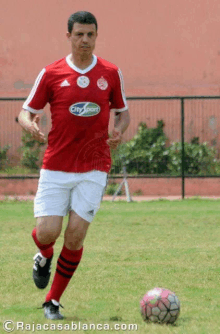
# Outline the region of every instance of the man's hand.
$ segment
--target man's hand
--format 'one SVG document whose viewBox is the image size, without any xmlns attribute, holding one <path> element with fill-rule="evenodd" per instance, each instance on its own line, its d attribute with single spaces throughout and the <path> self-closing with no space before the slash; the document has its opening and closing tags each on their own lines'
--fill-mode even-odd
<svg viewBox="0 0 220 334">
<path fill-rule="evenodd" d="M 40 117 L 36 115 L 31 123 L 31 125 L 28 129 L 28 131 L 32 136 L 34 139 L 40 142 L 44 143 L 46 142 L 46 138 L 45 136 L 40 130 L 38 125 L 40 120 Z"/>
<path fill-rule="evenodd" d="M 38 115 L 31 113 L 30 112 L 23 109 L 22 109 L 18 117 L 18 121 L 24 131 L 31 134 L 33 138 L 34 139 L 40 142 L 44 143 L 46 142 L 46 138 L 44 134 L 40 131 L 38 124 L 40 119 Z"/>
<path fill-rule="evenodd" d="M 107 140 L 107 144 L 109 145 L 111 149 L 116 149 L 121 142 L 122 140 L 122 135 L 121 131 L 115 128 L 114 128 L 112 132 L 112 137 Z"/>
</svg>

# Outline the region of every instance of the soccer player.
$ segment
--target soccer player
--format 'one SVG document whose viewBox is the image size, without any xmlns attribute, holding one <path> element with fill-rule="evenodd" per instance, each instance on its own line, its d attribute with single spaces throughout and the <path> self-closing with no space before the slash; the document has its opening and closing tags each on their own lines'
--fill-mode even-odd
<svg viewBox="0 0 220 334">
<path fill-rule="evenodd" d="M 48 145 L 45 152 L 36 195 L 34 203 L 34 215 L 36 219 L 36 226 L 33 230 L 32 237 L 40 251 L 34 256 L 33 278 L 36 285 L 40 290 L 47 287 L 50 277 L 50 269 L 53 256 L 53 247 L 61 232 L 63 217 L 68 214 L 68 222 L 64 237 L 64 244 L 57 262 L 56 270 L 51 287 L 45 298 L 43 305 L 45 317 L 49 319 L 64 319 L 59 310 L 61 297 L 81 260 L 83 249 L 83 244 L 88 228 L 99 208 L 107 181 L 107 175 L 111 168 L 110 148 L 115 149 L 122 140 L 122 135 L 129 125 L 129 114 L 124 91 L 122 74 L 118 67 L 103 59 L 93 54 L 97 35 L 97 21 L 93 14 L 83 11 L 72 14 L 68 21 L 68 28 L 67 37 L 71 46 L 71 54 L 45 67 L 39 74 L 18 118 L 21 127 L 38 141 L 45 142 L 46 138 L 39 128 L 39 116 L 46 104 L 50 104 L 52 127 L 48 136 Z M 108 132 L 110 109 L 116 114 L 113 133 L 109 139 Z"/>
</svg>

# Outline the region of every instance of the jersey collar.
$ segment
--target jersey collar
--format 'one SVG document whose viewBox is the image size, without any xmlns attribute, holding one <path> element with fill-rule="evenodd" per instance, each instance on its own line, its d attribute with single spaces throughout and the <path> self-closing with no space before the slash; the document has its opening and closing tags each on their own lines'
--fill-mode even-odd
<svg viewBox="0 0 220 334">
<path fill-rule="evenodd" d="M 94 68 L 97 63 L 97 56 L 95 55 L 93 55 L 93 60 L 90 66 L 89 66 L 83 70 L 74 65 L 72 61 L 70 60 L 71 56 L 71 54 L 67 55 L 69 56 L 66 56 L 66 61 L 69 66 L 75 71 L 81 74 L 84 74 L 88 72 L 92 69 Z"/>
</svg>

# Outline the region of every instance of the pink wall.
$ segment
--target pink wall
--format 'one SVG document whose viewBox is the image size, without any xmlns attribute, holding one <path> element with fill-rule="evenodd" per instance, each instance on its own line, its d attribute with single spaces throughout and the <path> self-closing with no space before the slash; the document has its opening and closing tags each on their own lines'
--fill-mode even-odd
<svg viewBox="0 0 220 334">
<path fill-rule="evenodd" d="M 171 196 L 181 196 L 181 178 L 157 178 L 159 179 L 151 178 L 130 178 L 128 180 L 130 193 L 133 195 L 134 193 L 138 192 L 145 196 L 158 196 L 162 197 Z M 185 181 L 185 196 L 207 196 L 220 197 L 220 178 L 187 178 Z M 27 195 L 35 195 L 37 189 L 38 179 L 0 179 L 0 201 L 2 196 Z M 115 179 L 110 179 L 109 183 L 113 182 L 121 183 L 122 179 L 113 178 Z M 124 185 L 123 190 L 124 192 Z"/>
<path fill-rule="evenodd" d="M 220 0 L 183 1 L 171 0 L 92 0 L 36 0 L 1 0 L 1 6 L 2 12 L 0 26 L 0 96 L 26 96 L 40 70 L 46 65 L 64 56 L 69 53 L 70 48 L 65 36 L 67 20 L 70 14 L 78 10 L 87 10 L 93 12 L 98 19 L 99 27 L 99 36 L 95 53 L 100 56 L 118 65 L 124 74 L 126 95 L 207 95 L 220 94 L 220 42 L 219 38 L 220 24 Z"/>
</svg>

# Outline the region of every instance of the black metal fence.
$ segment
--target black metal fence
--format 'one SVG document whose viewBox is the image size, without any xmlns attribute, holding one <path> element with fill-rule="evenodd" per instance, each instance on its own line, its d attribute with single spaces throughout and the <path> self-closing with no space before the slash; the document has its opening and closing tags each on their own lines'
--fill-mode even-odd
<svg viewBox="0 0 220 334">
<path fill-rule="evenodd" d="M 131 97 L 127 99 L 131 102 L 136 101 L 140 102 L 145 100 L 144 117 L 137 117 L 143 121 L 149 126 L 156 126 L 156 122 L 159 120 L 163 120 L 165 124 L 165 133 L 168 138 L 168 144 L 176 142 L 181 143 L 181 173 L 175 177 L 181 177 L 182 183 L 182 198 L 185 198 L 185 178 L 212 177 L 220 177 L 220 169 L 214 174 L 211 172 L 203 174 L 201 173 L 198 175 L 186 173 L 186 167 L 185 144 L 191 142 L 196 139 L 200 143 L 205 143 L 209 148 L 213 148 L 215 152 L 215 158 L 217 162 L 220 161 L 220 96 L 168 96 L 164 97 Z M 148 177 L 173 177 L 173 175 L 148 175 Z M 129 105 L 130 109 L 132 110 L 132 104 Z"/>
<path fill-rule="evenodd" d="M 132 139 L 137 132 L 138 126 L 141 122 L 146 123 L 148 128 L 156 127 L 158 121 L 163 119 L 164 125 L 164 129 L 167 139 L 168 146 L 175 142 L 181 143 L 181 170 L 179 174 L 174 177 L 181 177 L 182 181 L 182 198 L 185 195 L 184 190 L 185 188 L 184 183 L 186 177 L 198 177 L 197 175 L 186 174 L 185 148 L 186 144 L 197 138 L 200 143 L 207 143 L 207 146 L 215 150 L 215 156 L 216 160 L 220 160 L 220 96 L 167 96 L 163 97 L 127 97 L 131 118 L 131 122 L 129 127 L 124 136 L 125 141 Z M 19 162 L 20 156 L 21 138 L 22 132 L 20 127 L 16 121 L 16 119 L 22 107 L 23 101 L 27 98 L 0 98 L 0 148 L 10 144 L 10 149 L 8 153 L 10 160 L 15 163 Z M 45 134 L 48 134 L 51 124 L 49 107 L 46 107 L 40 121 L 40 127 Z M 145 175 L 145 177 L 170 177 L 173 175 L 167 175 L 156 174 L 152 175 Z M 207 173 L 204 175 L 200 174 L 199 177 L 210 177 L 216 176 L 220 177 L 218 174 Z M 113 126 L 113 117 L 110 118 L 110 132 Z"/>
</svg>

